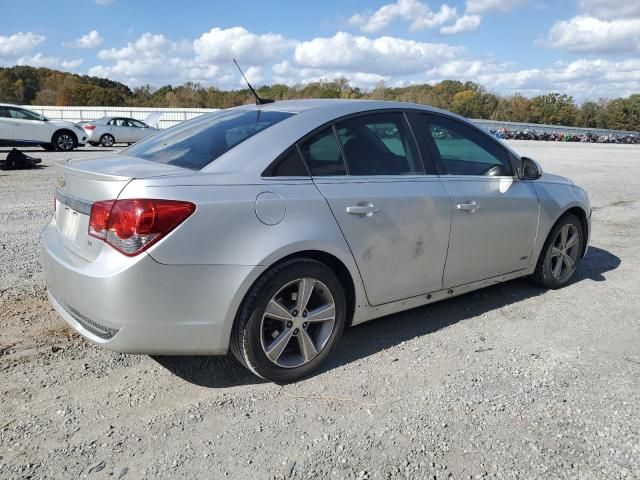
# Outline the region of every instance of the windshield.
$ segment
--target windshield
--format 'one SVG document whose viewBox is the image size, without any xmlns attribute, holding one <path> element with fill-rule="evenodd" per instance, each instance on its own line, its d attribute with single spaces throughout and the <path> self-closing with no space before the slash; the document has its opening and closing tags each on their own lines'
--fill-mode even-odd
<svg viewBox="0 0 640 480">
<path fill-rule="evenodd" d="M 161 163 L 197 170 L 202 169 L 224 153 L 261 131 L 293 115 L 292 113 L 272 111 L 263 112 L 259 110 L 224 110 L 210 114 L 207 114 L 179 124 L 123 150 L 121 154 L 137 157 Z"/>
</svg>

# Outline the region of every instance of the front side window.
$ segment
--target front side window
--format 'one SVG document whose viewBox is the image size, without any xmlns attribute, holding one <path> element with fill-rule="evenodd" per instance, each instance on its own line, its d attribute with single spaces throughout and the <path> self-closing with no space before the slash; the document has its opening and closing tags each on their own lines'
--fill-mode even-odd
<svg viewBox="0 0 640 480">
<path fill-rule="evenodd" d="M 371 175 L 411 175 L 424 174 L 424 170 L 417 154 L 417 149 L 410 134 L 403 113 L 383 113 L 359 116 L 337 123 L 336 128 L 349 168 L 349 174 L 358 176 Z"/>
<path fill-rule="evenodd" d="M 226 152 L 252 136 L 293 115 L 288 112 L 252 110 L 224 110 L 204 115 L 177 125 L 139 142 L 128 148 L 121 151 L 122 155 L 134 156 L 153 161 L 196 170 L 202 169 Z"/>
<path fill-rule="evenodd" d="M 301 150 L 309 166 L 312 176 L 325 176 L 346 175 L 346 170 L 340 147 L 334 134 L 332 127 L 327 127 L 304 142 L 301 146 Z"/>
<path fill-rule="evenodd" d="M 27 110 L 15 108 L 8 108 L 9 113 L 13 119 L 34 120 L 41 120 L 41 117 L 35 113 Z"/>
<path fill-rule="evenodd" d="M 441 117 L 429 115 L 421 115 L 421 121 L 426 123 L 427 133 L 439 154 L 440 162 L 445 174 L 454 175 L 473 175 L 508 176 L 513 175 L 507 152 L 498 146 L 494 142 L 472 128 L 460 122 Z"/>
</svg>

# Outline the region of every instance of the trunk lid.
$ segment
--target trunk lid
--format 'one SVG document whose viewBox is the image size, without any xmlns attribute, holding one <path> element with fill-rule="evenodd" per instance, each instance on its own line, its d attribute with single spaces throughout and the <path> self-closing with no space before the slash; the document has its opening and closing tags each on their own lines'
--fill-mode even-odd
<svg viewBox="0 0 640 480">
<path fill-rule="evenodd" d="M 184 175 L 187 171 L 179 167 L 148 161 L 133 157 L 117 156 L 83 160 L 67 160 L 56 164 L 55 218 L 57 231 L 60 239 L 67 249 L 89 262 L 95 259 L 105 243 L 88 235 L 89 218 L 91 206 L 95 201 L 117 199 L 126 185 L 135 178 L 146 178 Z"/>
</svg>

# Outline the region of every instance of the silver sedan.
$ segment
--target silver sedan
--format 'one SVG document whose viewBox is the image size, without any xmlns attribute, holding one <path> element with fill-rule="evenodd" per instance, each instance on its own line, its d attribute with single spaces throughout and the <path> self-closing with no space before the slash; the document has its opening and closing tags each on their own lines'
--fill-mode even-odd
<svg viewBox="0 0 640 480">
<path fill-rule="evenodd" d="M 42 235 L 45 269 L 50 301 L 62 317 L 84 337 L 114 351 L 145 354 L 224 354 L 230 349 L 249 370 L 277 383 L 295 380 L 316 370 L 329 355 L 345 327 L 526 275 L 548 289 L 567 285 L 587 250 L 592 209 L 585 191 L 568 179 L 543 172 L 534 160 L 523 157 L 461 117 L 421 105 L 372 101 L 302 100 L 241 107 L 215 112 L 172 127 L 111 157 L 67 161 L 58 165 L 55 216 Z"/>
<path fill-rule="evenodd" d="M 160 130 L 150 126 L 140 120 L 124 117 L 104 117 L 88 122 L 82 122 L 81 125 L 87 135 L 87 142 L 94 146 L 110 147 L 117 143 L 124 143 L 131 144 L 141 140 L 160 131 Z"/>
</svg>

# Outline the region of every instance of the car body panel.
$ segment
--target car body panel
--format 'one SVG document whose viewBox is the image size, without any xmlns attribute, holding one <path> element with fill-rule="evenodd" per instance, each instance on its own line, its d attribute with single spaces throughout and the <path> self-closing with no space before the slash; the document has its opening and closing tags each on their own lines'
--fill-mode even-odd
<svg viewBox="0 0 640 480">
<path fill-rule="evenodd" d="M 533 187 L 528 183 L 509 177 L 451 176 L 445 175 L 440 178 L 446 190 L 451 195 L 452 211 L 451 237 L 444 276 L 444 287 L 450 287 L 474 282 L 497 275 L 524 269 L 530 265 L 538 225 L 539 207 L 537 195 Z M 477 211 L 463 211 L 459 207 L 472 202 L 477 206 Z"/>
<path fill-rule="evenodd" d="M 406 109 L 445 113 L 428 107 L 395 102 L 318 100 L 277 102 L 259 107 L 246 105 L 238 109 L 267 109 L 297 113 L 242 142 L 198 171 L 121 155 L 101 159 L 66 162 L 58 168 L 63 186 L 56 207 L 68 213 L 56 215 L 42 236 L 46 278 L 53 304 L 66 321 L 89 339 L 114 350 L 135 353 L 225 353 L 237 312 L 251 286 L 271 266 L 293 255 L 328 255 L 346 268 L 354 288 L 352 325 L 532 273 L 549 230 L 565 211 L 577 207 L 590 219 L 591 208 L 585 192 L 565 178 L 544 174 L 539 180 L 524 180 L 514 177 L 481 178 L 428 175 L 389 178 L 379 177 L 264 177 L 263 172 L 276 158 L 311 132 L 344 116 L 367 111 Z M 86 227 L 87 218 L 76 223 L 79 230 L 67 229 L 67 215 L 73 216 L 74 206 L 112 199 L 153 198 L 191 201 L 197 210 L 182 224 L 139 256 L 126 257 L 104 243 L 77 232 Z M 79 322 L 77 312 L 119 332 L 107 341 L 97 337 Z M 370 217 L 346 214 L 346 206 L 363 201 L 380 205 L 380 211 Z M 470 215 L 455 211 L 457 202 L 478 197 L 481 209 Z M 518 168 L 519 156 L 508 147 Z M 98 246 L 82 246 L 82 242 L 96 241 Z"/>
<path fill-rule="evenodd" d="M 365 284 L 368 300 L 373 306 L 442 289 L 442 276 L 449 240 L 449 227 L 451 216 L 451 207 L 449 196 L 436 176 L 405 176 L 348 177 L 317 177 L 313 180 L 327 201 L 349 245 Z M 349 214 L 346 208 L 359 205 L 370 205 L 379 211 L 371 214 Z M 387 276 L 395 279 L 390 283 Z"/>
</svg>

